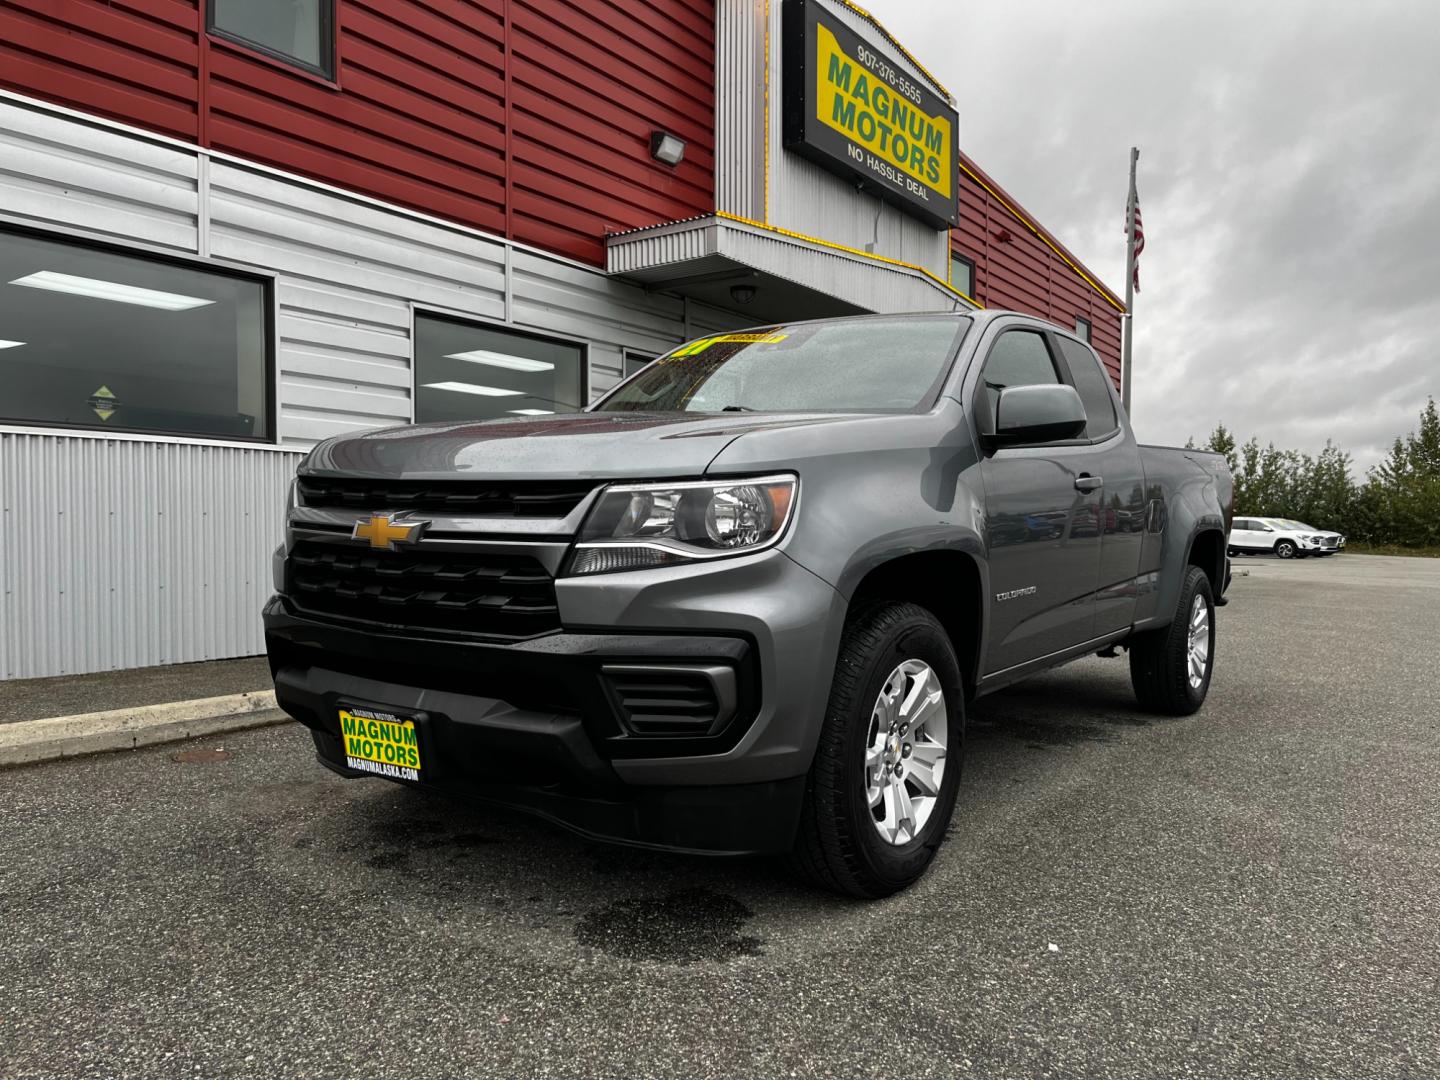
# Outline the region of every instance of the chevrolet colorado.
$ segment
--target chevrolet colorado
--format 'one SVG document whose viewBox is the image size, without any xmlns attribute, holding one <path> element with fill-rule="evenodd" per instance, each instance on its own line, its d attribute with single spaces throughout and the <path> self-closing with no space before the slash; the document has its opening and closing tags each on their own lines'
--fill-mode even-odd
<svg viewBox="0 0 1440 1080">
<path fill-rule="evenodd" d="M 311 729 L 320 762 L 345 777 L 377 776 L 525 808 L 590 836 L 647 846 L 714 853 L 785 853 L 820 886 L 867 898 L 893 893 L 919 877 L 945 835 L 956 802 L 968 701 L 1082 655 L 1127 649 L 1135 694 L 1147 709 L 1187 715 L 1204 703 L 1215 661 L 1215 611 L 1223 588 L 1232 481 L 1218 454 L 1138 445 L 1097 355 L 1077 336 L 1026 315 L 991 312 L 823 319 L 700 338 L 658 359 L 578 414 L 399 427 L 328 440 L 299 465 L 264 621 L 278 703 Z"/>
</svg>

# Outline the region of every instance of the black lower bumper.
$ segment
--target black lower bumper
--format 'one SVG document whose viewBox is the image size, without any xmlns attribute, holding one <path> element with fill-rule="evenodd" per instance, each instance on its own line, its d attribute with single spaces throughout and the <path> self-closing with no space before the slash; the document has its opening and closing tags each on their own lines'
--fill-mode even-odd
<svg viewBox="0 0 1440 1080">
<path fill-rule="evenodd" d="M 629 844 L 686 851 L 729 854 L 782 852 L 791 847 L 803 795 L 804 777 L 760 783 L 704 785 L 641 785 L 623 783 L 610 763 L 615 757 L 681 757 L 727 749 L 742 737 L 758 696 L 747 644 L 742 638 L 632 634 L 559 634 L 509 645 L 414 638 L 390 632 L 343 626 L 303 617 L 275 598 L 264 609 L 267 643 L 279 706 L 311 729 L 320 761 L 343 776 L 371 775 L 348 767 L 338 715 L 344 705 L 414 717 L 422 769 L 419 784 L 442 792 L 528 810 L 587 836 Z M 642 662 L 653 664 L 704 664 L 733 670 L 739 699 L 734 717 L 718 732 L 680 738 L 639 738 L 625 731 L 601 674 L 615 665 Z"/>
</svg>

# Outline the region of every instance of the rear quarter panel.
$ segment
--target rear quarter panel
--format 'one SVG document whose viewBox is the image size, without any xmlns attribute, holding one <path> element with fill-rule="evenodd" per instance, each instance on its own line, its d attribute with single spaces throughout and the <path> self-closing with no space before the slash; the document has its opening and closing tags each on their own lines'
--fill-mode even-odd
<svg viewBox="0 0 1440 1080">
<path fill-rule="evenodd" d="M 1140 449 L 1147 494 L 1147 518 L 1136 619 L 1137 630 L 1166 624 L 1174 617 L 1184 570 L 1197 535 L 1212 531 L 1221 534 L 1221 559 L 1232 510 L 1233 481 L 1223 456 L 1209 452 L 1143 445 Z"/>
</svg>

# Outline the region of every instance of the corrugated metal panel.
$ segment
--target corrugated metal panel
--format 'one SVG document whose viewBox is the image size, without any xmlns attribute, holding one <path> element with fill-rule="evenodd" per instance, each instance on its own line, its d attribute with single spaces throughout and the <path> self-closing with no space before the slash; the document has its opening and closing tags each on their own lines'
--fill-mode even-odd
<svg viewBox="0 0 1440 1080">
<path fill-rule="evenodd" d="M 858 194 L 854 184 L 807 160 L 785 151 L 779 111 L 782 36 L 780 0 L 772 0 L 770 7 L 770 42 L 771 100 L 769 134 L 769 224 L 922 266 L 944 279 L 948 270 L 949 230 L 936 229 L 876 197 Z M 903 71 L 917 78 L 925 78 L 868 24 L 845 5 L 831 3 L 827 7 Z"/>
<path fill-rule="evenodd" d="M 258 609 L 271 590 L 270 553 L 281 540 L 281 507 L 299 455 L 291 452 L 218 446 L 0 433 L 0 581 L 0 678 L 20 678 L 254 654 L 263 650 Z"/>
<path fill-rule="evenodd" d="M 729 220 L 702 219 L 691 223 L 667 225 L 655 230 L 640 230 L 610 239 L 611 271 L 633 273 L 688 260 L 691 264 L 712 253 L 841 299 L 863 310 L 884 312 L 950 310 L 967 305 L 918 271 L 877 262 Z"/>
<path fill-rule="evenodd" d="M 197 0 L 125 0 L 119 3 L 73 2 L 60 3 L 55 0 L 7 0 L 0 8 L 0 85 L 194 141 L 199 134 L 197 70 L 199 59 Z"/>
<path fill-rule="evenodd" d="M 189 251 L 195 250 L 197 239 L 197 171 L 195 154 L 79 123 L 58 127 L 52 117 L 0 100 L 0 212 L 43 226 L 62 225 Z"/>
<path fill-rule="evenodd" d="M 716 23 L 716 137 L 717 149 L 715 170 L 716 208 L 754 220 L 765 219 L 763 154 L 766 117 L 765 86 L 765 66 L 766 0 L 717 0 Z"/>
</svg>

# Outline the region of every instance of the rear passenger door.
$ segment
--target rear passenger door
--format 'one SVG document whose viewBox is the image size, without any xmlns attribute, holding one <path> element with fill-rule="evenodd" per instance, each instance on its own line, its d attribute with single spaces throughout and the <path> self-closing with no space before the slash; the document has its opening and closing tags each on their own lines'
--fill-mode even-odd
<svg viewBox="0 0 1440 1080">
<path fill-rule="evenodd" d="M 982 451 L 981 470 L 985 491 L 986 538 L 990 583 L 990 618 L 984 672 L 991 675 L 1076 645 L 1094 636 L 1093 595 L 1097 586 L 1101 547 L 1100 492 L 1090 475 L 1099 466 L 1088 440 L 1068 440 L 1031 445 L 1007 445 Z M 971 410 L 979 437 L 993 433 L 998 392 L 1007 387 L 1065 382 L 1051 335 L 1023 323 L 992 338 L 972 398 Z"/>
</svg>

